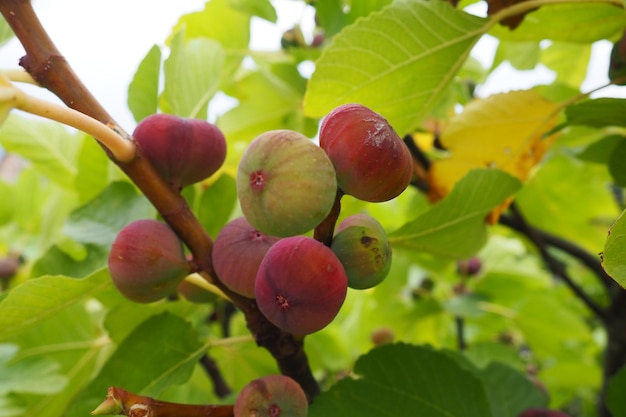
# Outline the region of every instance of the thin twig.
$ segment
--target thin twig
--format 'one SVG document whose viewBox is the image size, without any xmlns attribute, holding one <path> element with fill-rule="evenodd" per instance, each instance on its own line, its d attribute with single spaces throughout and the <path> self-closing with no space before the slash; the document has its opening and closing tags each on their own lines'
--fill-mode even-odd
<svg viewBox="0 0 626 417">
<path fill-rule="evenodd" d="M 569 276 L 563 263 L 550 254 L 547 248 L 548 244 L 542 235 L 538 230 L 527 223 L 522 214 L 517 208 L 514 203 L 509 207 L 513 217 L 511 218 L 505 216 L 500 222 L 527 236 L 537 248 L 541 257 L 552 274 L 566 284 L 575 295 L 605 324 L 609 318 L 606 310 L 601 307 L 585 293 L 579 285 Z"/>
<path fill-rule="evenodd" d="M 213 390 L 217 397 L 222 399 L 227 397 L 233 392 L 225 380 L 222 374 L 216 361 L 207 354 L 205 353 L 200 359 L 200 363 L 204 370 L 211 380 L 213 384 Z"/>
</svg>

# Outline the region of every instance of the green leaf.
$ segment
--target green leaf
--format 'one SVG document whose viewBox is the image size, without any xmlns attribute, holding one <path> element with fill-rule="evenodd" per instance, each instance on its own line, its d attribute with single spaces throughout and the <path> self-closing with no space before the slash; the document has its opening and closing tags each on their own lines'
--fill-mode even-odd
<svg viewBox="0 0 626 417">
<path fill-rule="evenodd" d="M 493 417 L 516 417 L 523 411 L 529 408 L 544 408 L 548 406 L 548 399 L 547 395 L 540 391 L 536 385 L 522 373 L 504 364 L 497 362 L 491 362 L 486 368 L 480 371 L 480 375 L 485 385 L 492 411 Z"/>
<path fill-rule="evenodd" d="M 556 41 L 589 43 L 602 39 L 610 39 L 621 33 L 626 23 L 626 16 L 622 9 L 609 4 L 559 4 L 544 6 L 533 12 L 528 14 L 522 23 L 514 30 L 497 25 L 488 33 L 502 40 L 529 41 L 540 41 L 546 39 Z"/>
<path fill-rule="evenodd" d="M 135 188 L 127 182 L 114 182 L 98 196 L 71 213 L 63 230 L 66 235 L 79 242 L 86 244 L 90 243 L 108 248 L 121 228 L 134 220 L 154 217 L 155 211 L 149 202 L 142 194 L 138 194 Z"/>
<path fill-rule="evenodd" d="M 386 417 L 406 416 L 453 417 L 487 417 L 492 415 L 484 388 L 479 378 L 447 355 L 428 347 L 394 344 L 376 348 L 357 360 L 354 369 L 359 378 L 344 378 L 327 392 L 320 395 L 311 406 L 309 416 L 314 417 L 320 416 L 331 417 L 335 416 Z"/>
<path fill-rule="evenodd" d="M 540 49 L 538 42 L 513 42 L 501 41 L 498 45 L 492 66 L 494 70 L 501 62 L 508 61 L 515 68 L 519 70 L 531 70 L 538 64 Z"/>
<path fill-rule="evenodd" d="M 5 396 L 0 396 L 0 417 L 20 417 L 25 415 L 26 408 L 23 400 L 15 395 L 9 395 Z"/>
<path fill-rule="evenodd" d="M 585 125 L 600 128 L 608 126 L 615 126 L 626 127 L 626 118 L 623 117 L 626 112 L 626 99 L 612 98 L 599 98 L 597 99 L 589 100 L 567 106 L 565 112 L 567 119 L 567 123 L 573 125 Z"/>
<path fill-rule="evenodd" d="M 556 81 L 578 89 L 587 76 L 587 70 L 591 54 L 591 44 L 585 44 L 569 42 L 554 42 L 541 52 L 541 62 L 550 69 L 556 72 L 557 76 Z"/>
<path fill-rule="evenodd" d="M 609 275 L 622 286 L 626 288 L 626 209 L 620 215 L 611 227 L 601 256 L 602 260 L 602 266 Z"/>
<path fill-rule="evenodd" d="M 7 119 L 0 130 L 0 145 L 8 152 L 15 153 L 31 161 L 38 170 L 52 181 L 68 189 L 73 190 L 75 178 L 77 171 L 76 156 L 81 145 L 84 135 L 80 133 L 70 134 L 63 125 L 54 122 L 37 120 L 17 116 L 12 114 Z"/>
<path fill-rule="evenodd" d="M 28 280 L 12 289 L 7 296 L 0 303 L 0 340 L 8 339 L 31 327 L 36 325 L 39 321 L 49 317 L 79 301 L 88 298 L 112 285 L 107 270 L 102 270 L 82 279 L 78 279 L 56 276 L 47 276 Z"/>
<path fill-rule="evenodd" d="M 153 45 L 152 47 L 140 63 L 138 68 L 133 77 L 128 89 L 128 106 L 137 122 L 152 114 L 157 113 L 158 103 L 159 85 L 161 65 L 161 50 L 157 45 Z"/>
<path fill-rule="evenodd" d="M 160 99 L 160 106 L 164 112 L 181 116 L 206 119 L 208 104 L 210 100 L 218 90 L 221 79 L 225 56 L 222 46 L 217 41 L 203 38 L 196 38 L 185 41 L 183 32 L 179 32 L 173 37 L 170 48 L 170 54 L 164 64 L 165 82 L 164 90 Z"/>
<path fill-rule="evenodd" d="M 626 398 L 623 394 L 626 390 L 626 367 L 623 368 L 613 376 L 612 376 L 608 383 L 606 395 L 606 404 L 613 417 L 626 417 Z"/>
<path fill-rule="evenodd" d="M 63 275 L 76 278 L 83 278 L 106 266 L 109 250 L 107 247 L 90 244 L 84 245 L 77 243 L 75 244 L 84 251 L 84 256 L 80 257 L 73 256 L 57 244 L 50 247 L 40 258 L 36 260 L 32 268 L 31 277 L 37 277 L 47 275 Z"/>
<path fill-rule="evenodd" d="M 485 221 L 487 214 L 511 196 L 520 186 L 520 182 L 510 175 L 496 169 L 480 169 L 471 171 L 457 183 L 449 195 L 422 215 L 389 235 L 389 240 L 393 247 L 426 252 L 442 256 L 460 259 L 470 257 L 486 242 L 487 232 Z"/>
<path fill-rule="evenodd" d="M 626 187 L 626 167 L 623 162 L 626 161 L 626 140 L 621 140 L 613 150 L 610 156 L 609 161 L 609 171 L 614 180 L 616 185 L 623 187 Z"/>
<path fill-rule="evenodd" d="M 202 193 L 197 210 L 198 218 L 204 228 L 211 237 L 215 238 L 221 229 L 228 220 L 237 203 L 237 194 L 235 180 L 227 174 L 223 174 Z"/>
<path fill-rule="evenodd" d="M 123 386 L 126 390 L 141 395 L 156 396 L 169 385 L 183 383 L 188 380 L 198 359 L 207 349 L 198 341 L 198 336 L 191 325 L 182 318 L 166 313 L 149 318 L 141 324 L 128 336 L 122 341 L 92 382 L 77 396 L 78 400 L 74 403 L 66 415 L 70 417 L 87 415 L 101 402 L 110 386 Z"/>
<path fill-rule="evenodd" d="M 44 357 L 33 357 L 21 360 L 14 363 L 9 363 L 10 359 L 14 356 L 17 351 L 17 346 L 9 344 L 0 344 L 0 395 L 4 395 L 11 392 L 16 393 L 26 393 L 44 395 L 48 395 L 55 394 L 62 390 L 67 382 L 67 378 L 63 375 L 59 374 L 59 365 L 48 358 Z"/>
<path fill-rule="evenodd" d="M 13 38 L 14 34 L 10 26 L 6 20 L 7 19 L 0 19 L 0 46 L 4 44 L 12 38 Z"/>
<path fill-rule="evenodd" d="M 322 117 L 339 105 L 352 102 L 359 102 L 382 114 L 401 135 L 416 127 L 429 110 L 438 102 L 485 28 L 485 20 L 453 8 L 449 3 L 441 1 L 406 0 L 395 2 L 380 11 L 357 21 L 338 34 L 316 62 L 316 69 L 310 80 L 304 103 L 305 114 L 312 117 Z"/>
<path fill-rule="evenodd" d="M 392 2 L 392 0 L 368 0 L 350 1 L 350 7 L 344 7 L 347 2 L 340 0 L 325 0 L 327 1 L 316 2 L 315 6 L 316 12 L 316 19 L 324 30 L 324 34 L 329 38 L 333 36 L 337 33 L 344 27 L 354 22 L 358 17 L 367 16 L 372 12 L 378 10 Z"/>
<path fill-rule="evenodd" d="M 230 0 L 229 5 L 233 8 L 250 15 L 259 17 L 273 23 L 277 23 L 277 14 L 275 9 L 269 0 Z"/>
<path fill-rule="evenodd" d="M 587 146 L 581 153 L 577 154 L 577 157 L 582 160 L 588 162 L 592 162 L 604 164 L 608 164 L 611 156 L 615 148 L 622 142 L 626 141 L 626 137 L 618 134 L 605 136 Z"/>
<path fill-rule="evenodd" d="M 102 148 L 96 140 L 88 137 L 83 142 L 78 154 L 77 165 L 78 170 L 75 182 L 75 188 L 79 195 L 79 199 L 81 203 L 85 203 L 93 198 L 105 189 L 109 185 L 111 176 L 110 171 L 113 165 Z"/>
</svg>

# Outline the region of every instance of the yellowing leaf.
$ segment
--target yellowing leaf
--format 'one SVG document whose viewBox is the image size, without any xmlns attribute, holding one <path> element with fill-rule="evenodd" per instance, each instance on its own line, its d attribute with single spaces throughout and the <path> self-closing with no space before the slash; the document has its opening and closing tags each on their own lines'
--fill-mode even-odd
<svg viewBox="0 0 626 417">
<path fill-rule="evenodd" d="M 541 159 L 554 140 L 555 136 L 544 137 L 556 124 L 559 104 L 547 101 L 534 91 L 517 91 L 490 96 L 489 98 L 475 100 L 466 106 L 463 112 L 452 118 L 441 135 L 441 142 L 450 152 L 450 157 L 435 161 L 429 170 L 429 198 L 434 202 L 446 196 L 457 181 L 471 169 L 491 167 L 500 169 L 523 181 L 527 178 L 531 170 Z M 491 215 L 496 217 L 509 203 L 505 203 Z"/>
</svg>

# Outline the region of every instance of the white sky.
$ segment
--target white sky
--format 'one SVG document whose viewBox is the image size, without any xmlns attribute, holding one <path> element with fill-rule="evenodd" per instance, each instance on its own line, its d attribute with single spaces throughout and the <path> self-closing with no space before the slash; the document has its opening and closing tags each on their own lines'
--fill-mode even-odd
<svg viewBox="0 0 626 417">
<path fill-rule="evenodd" d="M 135 123 L 126 105 L 127 87 L 140 61 L 154 43 L 163 43 L 179 16 L 185 13 L 202 9 L 206 0 L 110 0 L 104 1 L 68 0 L 34 0 L 35 9 L 54 42 L 87 86 L 126 130 L 132 131 Z M 273 0 L 279 15 L 279 21 L 277 26 L 259 19 L 253 19 L 252 49 L 275 49 L 279 44 L 282 32 L 301 19 L 304 9 L 302 3 L 288 0 Z M 504 67 L 497 70 L 480 93 L 484 95 L 519 88 L 526 88 L 541 82 L 552 82 L 553 74 L 546 69 L 514 74 Z M 596 87 L 608 81 L 606 75 L 610 45 L 604 41 L 595 47 L 590 66 L 592 75 L 583 86 L 584 89 Z M 0 68 L 15 68 L 24 51 L 18 41 L 14 40 L 0 49 Z M 479 43 L 480 57 L 485 65 L 490 65 L 494 51 L 494 43 L 485 38 Z M 625 88 L 614 87 L 602 91 L 601 95 L 626 96 Z M 55 100 L 56 98 L 44 91 L 29 90 L 29 92 Z M 305 22 L 313 23 L 310 14 Z"/>
</svg>

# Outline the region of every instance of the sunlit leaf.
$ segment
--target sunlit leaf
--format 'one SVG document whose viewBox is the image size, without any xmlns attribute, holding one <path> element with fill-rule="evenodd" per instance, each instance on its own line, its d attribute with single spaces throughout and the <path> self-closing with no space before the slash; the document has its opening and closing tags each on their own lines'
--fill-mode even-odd
<svg viewBox="0 0 626 417">
<path fill-rule="evenodd" d="M 83 300 L 112 285 L 107 271 L 103 270 L 83 279 L 77 279 L 58 276 L 48 276 L 29 280 L 15 287 L 0 303 L 0 339 L 5 340 L 35 325 L 40 320 L 50 317 L 59 311 L 79 301 Z"/>
<path fill-rule="evenodd" d="M 24 400 L 13 394 L 11 394 L 4 396 L 0 396 L 0 417 L 21 417 L 25 415 L 26 408 Z"/>
<path fill-rule="evenodd" d="M 530 171 L 542 158 L 555 137 L 544 138 L 543 135 L 555 125 L 558 105 L 547 101 L 533 91 L 517 91 L 494 95 L 484 99 L 477 99 L 468 104 L 462 112 L 451 120 L 442 133 L 441 142 L 451 155 L 447 158 L 434 161 L 429 172 L 429 197 L 435 201 L 445 196 L 459 179 L 472 169 L 486 167 L 494 167 L 509 173 L 522 181 L 526 179 Z"/>
<path fill-rule="evenodd" d="M 167 313 L 147 319 L 122 341 L 95 378 L 77 397 L 76 401 L 65 415 L 69 417 L 89 415 L 94 406 L 102 402 L 109 386 L 122 386 L 129 391 L 143 395 L 156 396 L 168 385 L 184 383 L 190 376 L 196 363 L 205 350 L 191 324 L 181 318 Z M 167 334 L 163 334 L 163 329 L 167 329 Z"/>
<path fill-rule="evenodd" d="M 134 117 L 135 121 L 139 122 L 146 117 L 157 112 L 160 74 L 161 66 L 161 50 L 157 45 L 153 45 L 152 47 L 140 63 L 128 88 L 128 106 Z"/>
<path fill-rule="evenodd" d="M 316 13 L 316 19 L 324 30 L 324 35 L 330 38 L 340 31 L 344 27 L 354 22 L 357 18 L 369 15 L 372 12 L 378 10 L 392 2 L 392 0 L 366 0 L 352 1 L 349 8 L 344 7 L 346 2 L 339 0 L 327 0 L 315 3 Z"/>
<path fill-rule="evenodd" d="M 8 152 L 15 153 L 31 161 L 38 170 L 47 177 L 58 184 L 69 189 L 73 189 L 74 178 L 77 172 L 76 156 L 83 140 L 83 133 L 71 134 L 63 125 L 54 122 L 29 119 L 12 114 L 7 119 L 0 130 L 0 145 Z"/>
<path fill-rule="evenodd" d="M 587 71 L 591 54 L 591 45 L 571 42 L 554 42 L 549 46 L 541 51 L 541 62 L 550 69 L 556 72 L 557 76 L 555 82 L 562 83 L 578 89 L 587 76 Z"/>
<path fill-rule="evenodd" d="M 498 45 L 492 66 L 492 68 L 496 68 L 502 62 L 507 61 L 515 68 L 521 70 L 531 70 L 538 64 L 540 49 L 538 42 L 513 42 L 501 41 Z"/>
<path fill-rule="evenodd" d="M 406 0 L 395 2 L 381 10 L 355 22 L 333 38 L 332 44 L 326 48 L 316 63 L 316 69 L 311 78 L 304 102 L 305 114 L 314 117 L 322 117 L 339 105 L 351 102 L 358 102 L 382 114 L 401 135 L 416 127 L 423 117 L 438 101 L 467 57 L 474 44 L 480 37 L 486 20 L 453 8 L 447 2 L 437 1 Z"/>
<path fill-rule="evenodd" d="M 266 20 L 275 24 L 277 20 L 277 15 L 276 11 L 274 7 L 269 0 L 230 0 L 229 5 L 235 9 L 246 13 L 252 16 L 257 16 Z"/>
<path fill-rule="evenodd" d="M 388 235 L 392 247 L 426 252 L 442 256 L 460 259 L 471 256 L 486 242 L 487 234 L 485 219 L 491 211 L 514 193 L 519 188 L 520 184 L 518 180 L 502 171 L 494 169 L 478 169 L 469 172 L 465 177 L 461 179 L 446 198 L 413 221 Z"/>
<path fill-rule="evenodd" d="M 79 195 L 80 202 L 83 203 L 91 199 L 104 190 L 111 180 L 112 163 L 98 142 L 90 138 L 86 138 L 83 142 L 78 154 L 77 163 L 77 167 L 78 171 L 76 176 L 75 187 Z"/>
<path fill-rule="evenodd" d="M 626 288 L 626 216 L 624 211 L 617 219 L 610 229 L 602 254 L 602 265 L 606 272 L 622 286 Z"/>
<path fill-rule="evenodd" d="M 530 41 L 540 41 L 545 39 L 568 42 L 591 42 L 603 39 L 610 39 L 621 33 L 626 23 L 626 16 L 622 9 L 611 4 L 591 3 L 579 4 L 573 3 L 544 6 L 527 15 L 526 19 L 513 31 L 497 25 L 489 33 L 503 40 Z"/>
<path fill-rule="evenodd" d="M 67 382 L 67 378 L 63 375 L 59 374 L 59 365 L 50 359 L 43 357 L 33 357 L 12 363 L 8 363 L 17 351 L 17 347 L 9 344 L 0 344 L 0 396 L 10 392 L 49 395 L 57 393 L 62 390 Z"/>
<path fill-rule="evenodd" d="M 355 364 L 354 371 L 359 377 L 355 379 L 345 378 L 317 398 L 311 406 L 309 415 L 313 417 L 322 416 L 328 417 L 354 415 L 365 417 L 415 416 L 420 415 L 436 417 L 487 417 L 492 415 L 485 390 L 479 378 L 472 372 L 465 369 L 455 360 L 431 348 L 401 344 L 394 344 L 376 348 L 360 358 Z"/>
<path fill-rule="evenodd" d="M 208 103 L 217 91 L 220 83 L 225 57 L 222 45 L 215 40 L 203 38 L 195 38 L 185 41 L 183 33 L 180 32 L 173 37 L 171 44 L 171 52 L 164 64 L 165 83 L 164 90 L 160 98 L 160 105 L 163 112 L 186 117 L 205 119 L 207 115 Z"/>
</svg>

